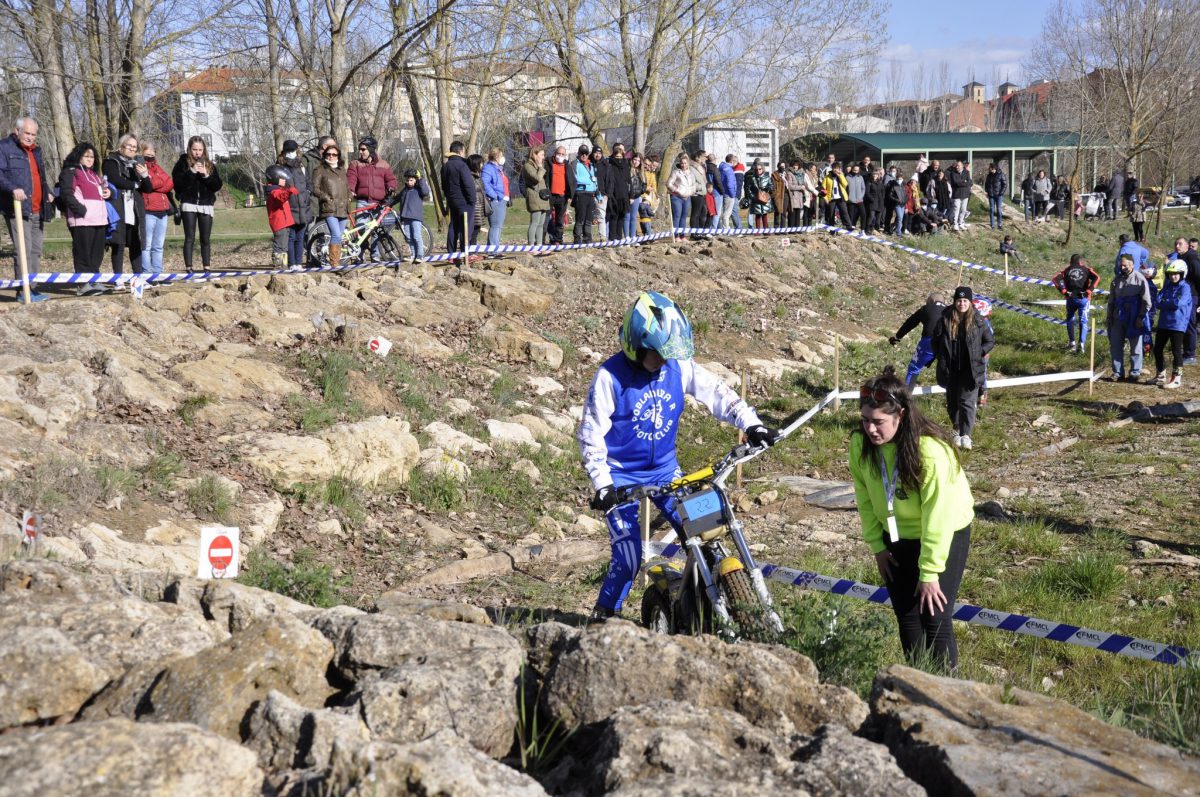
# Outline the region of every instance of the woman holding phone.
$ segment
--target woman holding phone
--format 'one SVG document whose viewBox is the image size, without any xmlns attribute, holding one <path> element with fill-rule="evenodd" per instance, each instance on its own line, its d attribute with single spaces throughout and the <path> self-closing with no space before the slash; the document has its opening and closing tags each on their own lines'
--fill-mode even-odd
<svg viewBox="0 0 1200 797">
<path fill-rule="evenodd" d="M 193 136 L 188 140 L 187 149 L 179 158 L 172 171 L 175 192 L 180 204 L 184 234 L 183 256 L 187 272 L 193 272 L 193 258 L 197 229 L 199 233 L 202 264 L 205 271 L 211 268 L 211 237 L 216 195 L 223 183 L 216 166 L 209 157 L 204 139 L 200 136 Z"/>
</svg>

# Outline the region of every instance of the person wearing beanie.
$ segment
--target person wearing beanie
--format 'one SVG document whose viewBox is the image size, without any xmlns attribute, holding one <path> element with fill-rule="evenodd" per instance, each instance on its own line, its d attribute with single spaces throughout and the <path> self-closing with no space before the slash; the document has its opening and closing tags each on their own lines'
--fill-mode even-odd
<svg viewBox="0 0 1200 797">
<path fill-rule="evenodd" d="M 933 351 L 937 361 L 936 376 L 938 385 L 946 390 L 947 408 L 953 430 L 955 445 L 966 450 L 972 448 L 971 434 L 975 423 L 978 394 L 984 383 L 985 364 L 984 358 L 994 346 L 994 338 L 989 327 L 980 316 L 973 304 L 974 295 L 970 286 L 959 286 L 955 291 L 953 304 L 944 310 L 933 332 Z"/>
<path fill-rule="evenodd" d="M 889 338 L 889 343 L 895 347 L 903 337 L 919 325 L 922 327 L 922 334 L 907 370 L 905 385 L 910 388 L 915 382 L 920 372 L 934 360 L 932 336 L 946 306 L 944 294 L 938 290 L 930 293 L 925 304 L 913 312 L 893 336 Z"/>
<path fill-rule="evenodd" d="M 379 204 L 394 194 L 397 188 L 397 179 L 389 163 L 378 155 L 378 141 L 369 135 L 358 142 L 357 158 L 350 163 L 346 170 L 346 178 L 350 194 L 356 209 Z M 396 222 L 396 214 L 388 214 L 382 217 L 381 223 L 385 231 L 390 233 Z M 378 244 L 374 244 L 372 255 L 379 257 Z"/>
</svg>

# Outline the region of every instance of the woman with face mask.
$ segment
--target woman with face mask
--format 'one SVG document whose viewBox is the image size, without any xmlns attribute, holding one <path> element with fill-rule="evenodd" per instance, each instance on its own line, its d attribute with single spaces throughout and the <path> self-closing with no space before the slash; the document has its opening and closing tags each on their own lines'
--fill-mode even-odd
<svg viewBox="0 0 1200 797">
<path fill-rule="evenodd" d="M 287 247 L 287 265 L 291 268 L 299 268 L 305 264 L 304 230 L 312 220 L 311 210 L 312 196 L 311 176 L 307 173 L 304 162 L 300 156 L 298 143 L 293 140 L 286 140 L 276 163 L 287 168 L 292 174 L 291 184 L 298 192 L 289 198 L 293 222 L 290 229 Z"/>
<path fill-rule="evenodd" d="M 487 160 L 482 169 L 481 176 L 484 192 L 490 203 L 490 211 L 488 215 L 488 237 L 487 241 L 489 245 L 499 245 L 507 208 L 510 201 L 507 177 L 504 172 L 505 158 L 502 150 L 493 147 L 487 154 Z"/>
<path fill-rule="evenodd" d="M 141 189 L 146 212 L 144 252 L 142 263 L 144 274 L 158 274 L 162 272 L 163 264 L 163 251 L 169 216 L 174 216 L 175 208 L 171 193 L 174 187 L 173 179 L 157 162 L 155 145 L 148 141 L 143 141 L 141 149 L 150 182 L 150 190 Z"/>
</svg>

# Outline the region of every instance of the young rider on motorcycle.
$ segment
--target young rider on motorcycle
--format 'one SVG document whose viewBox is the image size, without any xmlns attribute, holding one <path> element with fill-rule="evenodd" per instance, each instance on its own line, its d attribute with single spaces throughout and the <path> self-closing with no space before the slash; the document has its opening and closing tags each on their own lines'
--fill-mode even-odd
<svg viewBox="0 0 1200 797">
<path fill-rule="evenodd" d="M 606 512 L 613 557 L 590 620 L 601 621 L 619 612 L 643 560 L 637 503 L 627 504 L 614 511 L 617 501 L 616 488 L 632 485 L 663 485 L 682 475 L 676 456 L 676 437 L 687 394 L 692 396 L 718 419 L 743 429 L 751 443 L 772 445 L 779 437 L 778 432 L 763 425 L 756 412 L 717 376 L 693 362 L 694 347 L 691 326 L 682 311 L 667 297 L 654 292 L 642 292 L 627 313 L 618 335 L 623 349 L 601 365 L 592 383 L 577 435 L 585 468 L 595 490 L 591 508 Z M 672 497 L 652 499 L 678 530 L 680 524 Z"/>
</svg>

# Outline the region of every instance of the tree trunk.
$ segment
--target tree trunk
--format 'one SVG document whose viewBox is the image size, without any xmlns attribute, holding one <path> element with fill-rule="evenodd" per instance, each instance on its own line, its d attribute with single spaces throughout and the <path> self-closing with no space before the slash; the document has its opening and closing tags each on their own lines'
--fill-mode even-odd
<svg viewBox="0 0 1200 797">
<path fill-rule="evenodd" d="M 116 119 L 116 126 L 119 131 L 118 135 L 143 128 L 143 116 L 144 76 L 143 66 L 148 8 L 148 0 L 131 0 L 129 7 L 129 29 L 122 53 L 118 91 L 119 103 L 119 113 Z M 115 34 L 115 29 L 110 32 L 110 36 Z"/>
<path fill-rule="evenodd" d="M 348 0 L 325 0 L 330 22 L 329 37 L 330 71 L 328 76 L 329 96 L 329 118 L 331 129 L 343 146 L 348 146 L 353 135 L 349 125 L 345 96 L 342 86 L 347 72 L 347 52 Z"/>
<path fill-rule="evenodd" d="M 438 18 L 436 30 L 435 50 L 431 58 L 439 128 L 439 138 L 442 156 L 448 152 L 451 144 L 454 140 L 452 104 L 451 95 L 452 77 L 450 73 L 452 37 L 450 16 L 444 12 Z"/>
<path fill-rule="evenodd" d="M 52 161 L 60 163 L 74 146 L 74 133 L 66 94 L 64 88 L 62 55 L 58 42 L 59 16 L 53 0 L 33 0 L 32 11 L 36 48 L 43 56 L 43 81 L 46 90 L 51 117 L 48 121 L 52 129 L 54 148 Z"/>
<path fill-rule="evenodd" d="M 279 49 L 280 29 L 274 11 L 272 0 L 263 0 L 267 35 L 269 109 L 274 153 L 281 152 L 284 133 L 281 94 L 281 82 L 282 78 Z"/>
</svg>

